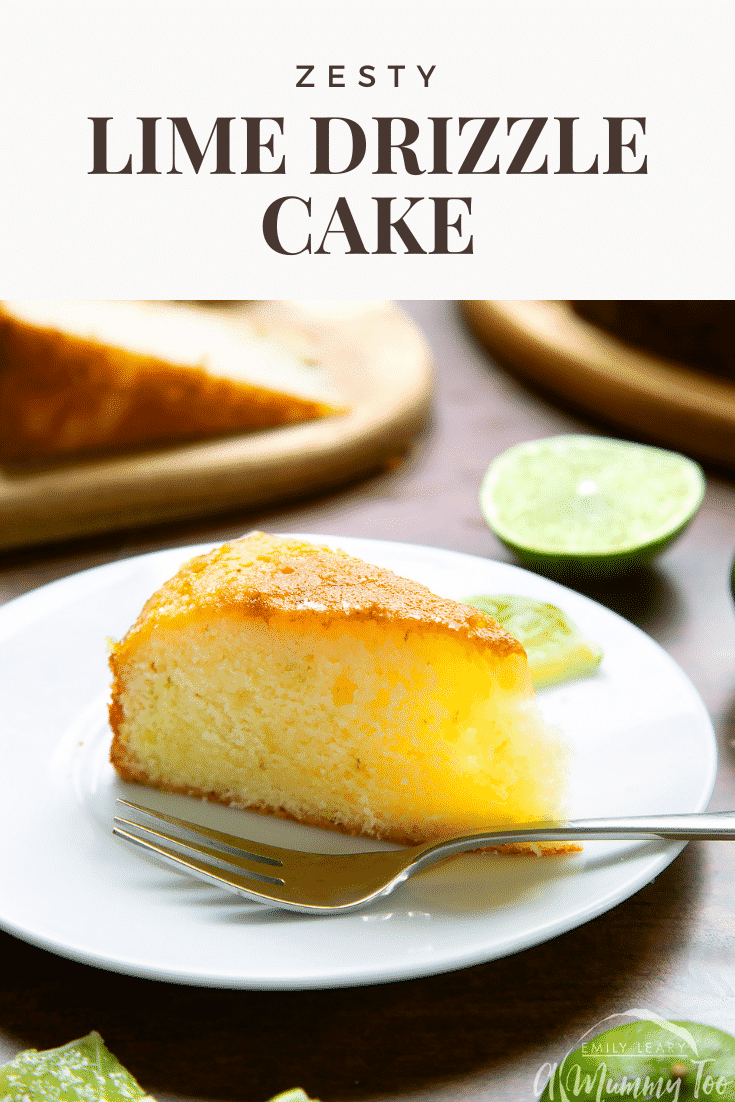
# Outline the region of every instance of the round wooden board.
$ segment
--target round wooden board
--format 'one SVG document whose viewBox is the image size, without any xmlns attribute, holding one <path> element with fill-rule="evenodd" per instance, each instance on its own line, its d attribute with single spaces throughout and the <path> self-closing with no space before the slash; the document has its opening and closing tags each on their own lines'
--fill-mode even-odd
<svg viewBox="0 0 735 1102">
<path fill-rule="evenodd" d="M 610 422 L 642 437 L 660 442 L 707 461 L 730 466 L 735 465 L 735 384 L 644 352 L 622 342 L 575 314 L 569 302 L 512 300 L 503 301 L 475 300 L 462 303 L 464 314 L 484 344 L 504 362 L 556 394 Z"/>
<path fill-rule="evenodd" d="M 170 447 L 42 465 L 20 463 L 0 469 L 0 545 L 2 549 L 210 513 L 233 507 L 255 505 L 334 486 L 376 469 L 403 451 L 425 420 L 432 395 L 431 355 L 425 340 L 412 321 L 390 302 L 268 302 L 219 307 L 232 319 L 240 308 L 260 331 L 303 346 L 304 341 L 327 369 L 351 411 L 345 415 L 281 428 Z"/>
</svg>

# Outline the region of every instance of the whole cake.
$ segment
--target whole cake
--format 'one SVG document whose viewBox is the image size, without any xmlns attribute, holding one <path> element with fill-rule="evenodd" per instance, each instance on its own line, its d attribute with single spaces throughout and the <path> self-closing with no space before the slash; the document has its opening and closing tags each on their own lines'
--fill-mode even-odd
<svg viewBox="0 0 735 1102">
<path fill-rule="evenodd" d="M 546 728 L 535 706 L 525 651 L 515 639 L 477 609 L 434 595 L 425 587 L 340 552 L 300 541 L 254 533 L 190 561 L 152 596 L 126 637 L 112 647 L 111 760 L 123 779 L 289 818 L 314 825 L 408 844 L 501 825 L 563 817 L 564 753 L 559 736 Z M 546 842 L 543 850 L 578 848 Z M 540 852 L 539 846 L 515 846 L 513 850 Z"/>
<path fill-rule="evenodd" d="M 187 440 L 222 433 L 281 426 L 346 411 L 319 367 L 253 331 L 245 321 L 235 320 L 200 307 L 139 302 L 85 302 L 7 301 L 0 304 L 0 461 L 26 460 Z"/>
</svg>

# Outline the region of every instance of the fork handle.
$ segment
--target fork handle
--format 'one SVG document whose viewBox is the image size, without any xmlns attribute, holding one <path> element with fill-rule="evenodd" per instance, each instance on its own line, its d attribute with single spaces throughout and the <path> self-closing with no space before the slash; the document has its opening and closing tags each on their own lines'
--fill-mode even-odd
<svg viewBox="0 0 735 1102">
<path fill-rule="evenodd" d="M 735 840 L 735 811 L 725 812 L 578 820 L 523 824 L 499 831 L 476 833 L 444 842 L 428 843 L 416 858 L 421 867 L 453 854 L 509 843 L 526 842 L 604 840 L 668 840 L 685 841 L 701 839 L 716 840 Z"/>
</svg>

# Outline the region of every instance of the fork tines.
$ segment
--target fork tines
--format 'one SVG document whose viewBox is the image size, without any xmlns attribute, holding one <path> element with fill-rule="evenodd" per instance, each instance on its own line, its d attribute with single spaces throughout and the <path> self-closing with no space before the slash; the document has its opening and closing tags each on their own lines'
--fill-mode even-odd
<svg viewBox="0 0 735 1102">
<path fill-rule="evenodd" d="M 273 886 L 283 885 L 284 881 L 277 872 L 283 865 L 277 848 L 243 839 L 162 813 L 123 799 L 118 799 L 117 803 L 133 810 L 137 815 L 147 818 L 157 825 L 157 829 L 119 815 L 115 817 L 113 834 L 151 853 L 184 872 L 260 902 L 270 901 L 257 892 L 257 882 Z M 173 828 L 173 832 L 160 828 L 160 824 Z M 218 869 L 227 875 L 217 875 Z"/>
</svg>

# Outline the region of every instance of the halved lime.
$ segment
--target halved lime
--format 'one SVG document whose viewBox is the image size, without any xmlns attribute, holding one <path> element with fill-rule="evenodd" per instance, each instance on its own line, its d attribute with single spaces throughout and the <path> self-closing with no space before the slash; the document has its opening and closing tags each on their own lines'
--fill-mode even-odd
<svg viewBox="0 0 735 1102">
<path fill-rule="evenodd" d="M 584 637 L 575 624 L 558 607 L 526 597 L 513 595 L 467 597 L 464 602 L 490 615 L 521 643 L 526 651 L 534 687 L 541 688 L 566 680 L 595 673 L 604 654 L 598 645 Z"/>
<path fill-rule="evenodd" d="M 549 573 L 584 573 L 598 575 L 621 573 L 644 564 L 673 541 L 694 516 L 704 496 L 705 480 L 700 466 L 684 456 L 657 448 L 594 436 L 564 435 L 518 444 L 493 460 L 480 487 L 480 507 L 489 526 L 525 565 Z"/>
<path fill-rule="evenodd" d="M 152 1098 L 144 1093 L 133 1077 L 106 1048 L 99 1034 L 93 1031 L 87 1036 L 58 1048 L 39 1052 L 32 1049 L 22 1052 L 11 1062 L 0 1067 L 0 1099 L 8 1098 L 15 1102 L 101 1102 L 155 1102 Z"/>
<path fill-rule="evenodd" d="M 646 1099 L 674 1099 L 680 1102 L 692 1102 L 696 1099 L 735 1099 L 735 1038 L 714 1027 L 683 1021 L 649 1021 L 618 1026 L 596 1036 L 565 1057 L 560 1065 L 554 1065 L 552 1076 L 543 1093 L 541 1102 L 609 1102 L 620 1097 Z"/>
</svg>

